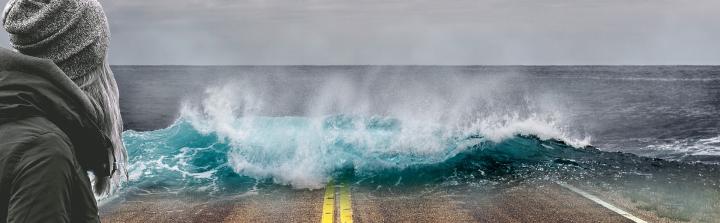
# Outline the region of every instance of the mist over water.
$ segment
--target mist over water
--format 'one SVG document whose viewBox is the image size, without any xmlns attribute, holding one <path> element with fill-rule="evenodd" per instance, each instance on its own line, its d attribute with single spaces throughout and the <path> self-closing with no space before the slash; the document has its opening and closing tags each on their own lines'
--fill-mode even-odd
<svg viewBox="0 0 720 223">
<path fill-rule="evenodd" d="M 460 140 L 476 135 L 494 142 L 501 142 L 518 134 L 538 136 L 543 139 L 555 138 L 582 146 L 588 142 L 575 139 L 563 130 L 561 109 L 557 107 L 543 93 L 511 95 L 498 86 L 508 86 L 507 80 L 502 78 L 476 77 L 462 77 L 454 75 L 448 75 L 431 81 L 418 81 L 417 77 L 371 78 L 361 81 L 341 76 L 327 80 L 307 98 L 303 116 L 275 117 L 266 116 L 264 111 L 273 111 L 273 104 L 287 104 L 281 100 L 269 103 L 267 86 L 273 86 L 267 79 L 256 80 L 249 83 L 228 83 L 223 86 L 210 88 L 200 105 L 186 104 L 182 111 L 183 119 L 188 121 L 193 128 L 204 134 L 214 134 L 229 145 L 228 161 L 235 171 L 243 175 L 262 178 L 271 177 L 279 183 L 302 187 L 320 188 L 331 174 L 344 166 L 349 165 L 361 171 L 382 168 L 404 168 L 410 165 L 440 163 L 466 149 Z M 280 96 L 292 100 L 298 99 Z"/>
<path fill-rule="evenodd" d="M 277 183 L 300 188 L 320 188 L 335 173 L 344 168 L 353 168 L 360 174 L 391 169 L 401 170 L 412 166 L 442 163 L 478 144 L 488 142 L 499 143 L 519 135 L 536 136 L 542 139 L 559 139 L 580 147 L 588 144 L 588 140 L 574 136 L 563 119 L 562 107 L 552 101 L 551 93 L 537 90 L 520 93 L 511 93 L 503 88 L 512 85 L 512 77 L 472 77 L 449 74 L 434 77 L 410 76 L 356 77 L 339 75 L 319 83 L 319 88 L 304 92 L 293 91 L 292 87 L 273 82 L 274 76 L 265 76 L 255 79 L 228 83 L 208 88 L 198 102 L 187 101 L 182 108 L 180 120 L 171 126 L 184 138 L 189 131 L 196 136 L 186 139 L 156 132 L 127 134 L 130 146 L 138 140 L 151 141 L 185 140 L 201 138 L 213 143 L 202 148 L 190 148 L 188 144 L 171 154 L 181 157 L 179 163 L 201 150 L 221 144 L 225 147 L 217 155 L 226 157 L 227 166 L 238 174 L 259 179 L 271 179 Z M 182 171 L 180 166 L 163 166 L 164 156 L 139 161 L 130 171 L 133 179 L 138 179 L 149 165 L 170 170 Z M 270 116 L 274 111 L 303 97 L 303 113 L 292 116 Z M 182 173 L 187 176 L 204 178 L 217 173 L 218 168 L 198 173 Z M 160 133 L 163 137 L 151 139 L 145 136 Z"/>
<path fill-rule="evenodd" d="M 372 74 L 362 76 L 336 75 L 326 79 L 321 79 L 313 86 L 298 89 L 294 83 L 275 81 L 280 77 L 271 75 L 256 77 L 252 79 L 221 84 L 207 88 L 199 102 L 186 101 L 181 110 L 182 116 L 189 119 L 204 131 L 217 131 L 220 135 L 232 139 L 242 135 L 247 129 L 235 122 L 239 118 L 295 116 L 321 120 L 328 116 L 342 115 L 370 118 L 377 117 L 394 119 L 405 127 L 416 131 L 441 129 L 451 132 L 482 132 L 484 136 L 496 141 L 521 133 L 537 135 L 543 138 L 557 138 L 581 145 L 588 144 L 587 140 L 581 142 L 582 131 L 572 131 L 571 121 L 566 119 L 568 109 L 563 96 L 553 92 L 552 89 L 532 88 L 522 89 L 523 76 L 472 76 L 451 74 L 435 75 L 398 75 Z M 299 111 L 290 115 L 278 115 L 289 105 L 295 105 L 300 108 L 289 109 Z"/>
</svg>

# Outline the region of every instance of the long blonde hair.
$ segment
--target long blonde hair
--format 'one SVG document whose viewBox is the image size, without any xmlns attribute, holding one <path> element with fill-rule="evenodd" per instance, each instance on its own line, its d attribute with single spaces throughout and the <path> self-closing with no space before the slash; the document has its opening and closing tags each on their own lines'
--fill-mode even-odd
<svg viewBox="0 0 720 223">
<path fill-rule="evenodd" d="M 86 94 L 95 108 L 97 116 L 97 123 L 100 125 L 101 131 L 109 137 L 113 148 L 112 149 L 114 157 L 110 158 L 109 162 L 116 162 L 109 165 L 117 165 L 117 171 L 114 172 L 114 176 L 104 177 L 94 177 L 93 187 L 96 194 L 100 195 L 108 193 L 119 186 L 123 178 L 127 178 L 126 164 L 127 166 L 127 153 L 122 140 L 123 123 L 120 111 L 119 100 L 119 92 L 114 75 L 105 59 L 104 61 L 98 68 L 86 75 L 78 77 L 73 80 Z M 97 157 L 100 159 L 104 157 Z"/>
</svg>

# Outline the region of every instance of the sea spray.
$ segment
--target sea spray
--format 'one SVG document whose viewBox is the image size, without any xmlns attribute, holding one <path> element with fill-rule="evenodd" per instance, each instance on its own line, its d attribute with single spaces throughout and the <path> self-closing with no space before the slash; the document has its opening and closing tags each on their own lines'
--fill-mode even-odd
<svg viewBox="0 0 720 223">
<path fill-rule="evenodd" d="M 314 120 L 300 117 L 257 117 L 246 127 L 251 127 L 243 139 L 232 142 L 214 133 L 204 133 L 197 130 L 186 120 L 180 120 L 169 128 L 150 132 L 126 132 L 125 140 L 131 151 L 130 185 L 143 188 L 158 188 L 212 192 L 236 191 L 240 188 L 249 188 L 259 181 L 268 180 L 277 184 L 290 185 L 296 188 L 321 188 L 328 178 L 349 170 L 359 176 L 368 177 L 398 173 L 411 169 L 432 172 L 440 177 L 464 166 L 473 166 L 474 170 L 485 171 L 498 167 L 486 165 L 498 162 L 519 165 L 548 162 L 564 156 L 556 154 L 575 149 L 559 141 L 543 140 L 534 136 L 519 135 L 496 142 L 478 135 L 452 135 L 438 131 L 410 140 L 403 140 L 402 131 L 394 124 L 377 124 L 377 118 L 354 118 L 365 124 L 360 127 L 346 123 L 344 116 L 326 117 L 324 124 L 314 125 Z"/>
<path fill-rule="evenodd" d="M 518 162 L 548 162 L 552 153 L 542 152 L 548 149 L 540 145 L 544 141 L 555 139 L 580 147 L 588 144 L 588 140 L 573 135 L 564 124 L 562 113 L 543 93 L 516 95 L 501 95 L 507 91 L 490 87 L 504 80 L 482 80 L 449 76 L 449 83 L 437 82 L 431 86 L 411 79 L 386 79 L 381 83 L 349 84 L 352 80 L 339 78 L 328 80 L 308 101 L 306 114 L 291 116 L 267 116 L 274 106 L 269 91 L 256 83 L 231 83 L 208 89 L 199 102 L 188 101 L 182 108 L 180 118 L 168 128 L 149 132 L 126 131 L 125 140 L 131 156 L 130 185 L 139 188 L 145 187 L 214 192 L 231 191 L 252 186 L 258 182 L 268 180 L 273 183 L 300 188 L 322 188 L 330 177 L 348 171 L 360 176 L 380 175 L 425 167 L 440 176 L 461 166 L 473 166 L 478 169 L 489 168 L 486 164 L 515 157 Z M 478 160 L 466 160 L 460 157 L 478 157 Z M 377 97 L 368 97 L 371 90 Z M 468 87 L 458 88 L 459 82 Z M 392 88 L 402 84 L 403 88 Z"/>
</svg>

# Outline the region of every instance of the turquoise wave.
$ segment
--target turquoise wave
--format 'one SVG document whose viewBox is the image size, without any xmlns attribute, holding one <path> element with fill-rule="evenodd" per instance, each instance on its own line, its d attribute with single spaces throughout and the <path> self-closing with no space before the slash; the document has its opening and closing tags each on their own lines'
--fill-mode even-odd
<svg viewBox="0 0 720 223">
<path fill-rule="evenodd" d="M 146 132 L 126 131 L 123 136 L 129 154 L 128 181 L 124 187 L 136 190 L 163 190 L 183 192 L 217 194 L 247 192 L 261 184 L 289 185 L 296 188 L 321 188 L 330 178 L 350 175 L 361 181 L 383 184 L 412 183 L 441 182 L 451 177 L 488 178 L 513 174 L 514 169 L 525 166 L 552 163 L 577 165 L 574 160 L 593 150 L 585 148 L 576 148 L 555 139 L 541 139 L 533 135 L 517 135 L 499 140 L 490 140 L 478 132 L 451 130 L 434 126 L 408 126 L 400 120 L 386 117 L 363 117 L 344 115 L 336 115 L 319 118 L 299 117 L 260 117 L 233 119 L 224 124 L 234 127 L 233 131 L 223 131 L 219 125 L 209 126 L 186 117 L 180 119 L 168 128 Z"/>
</svg>

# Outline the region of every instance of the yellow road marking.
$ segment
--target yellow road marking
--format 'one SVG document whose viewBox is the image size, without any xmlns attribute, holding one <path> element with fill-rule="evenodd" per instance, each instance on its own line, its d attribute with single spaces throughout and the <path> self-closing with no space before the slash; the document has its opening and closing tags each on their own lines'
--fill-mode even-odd
<svg viewBox="0 0 720 223">
<path fill-rule="evenodd" d="M 326 186 L 326 187 L 323 206 L 321 223 L 333 223 L 335 216 L 334 212 L 335 208 L 335 186 L 333 181 L 331 180 Z"/>
<path fill-rule="evenodd" d="M 352 223 L 353 221 L 353 216 L 351 204 L 350 187 L 350 185 L 346 182 L 344 182 L 341 186 L 339 190 L 340 201 L 340 222 L 343 223 Z"/>
</svg>

